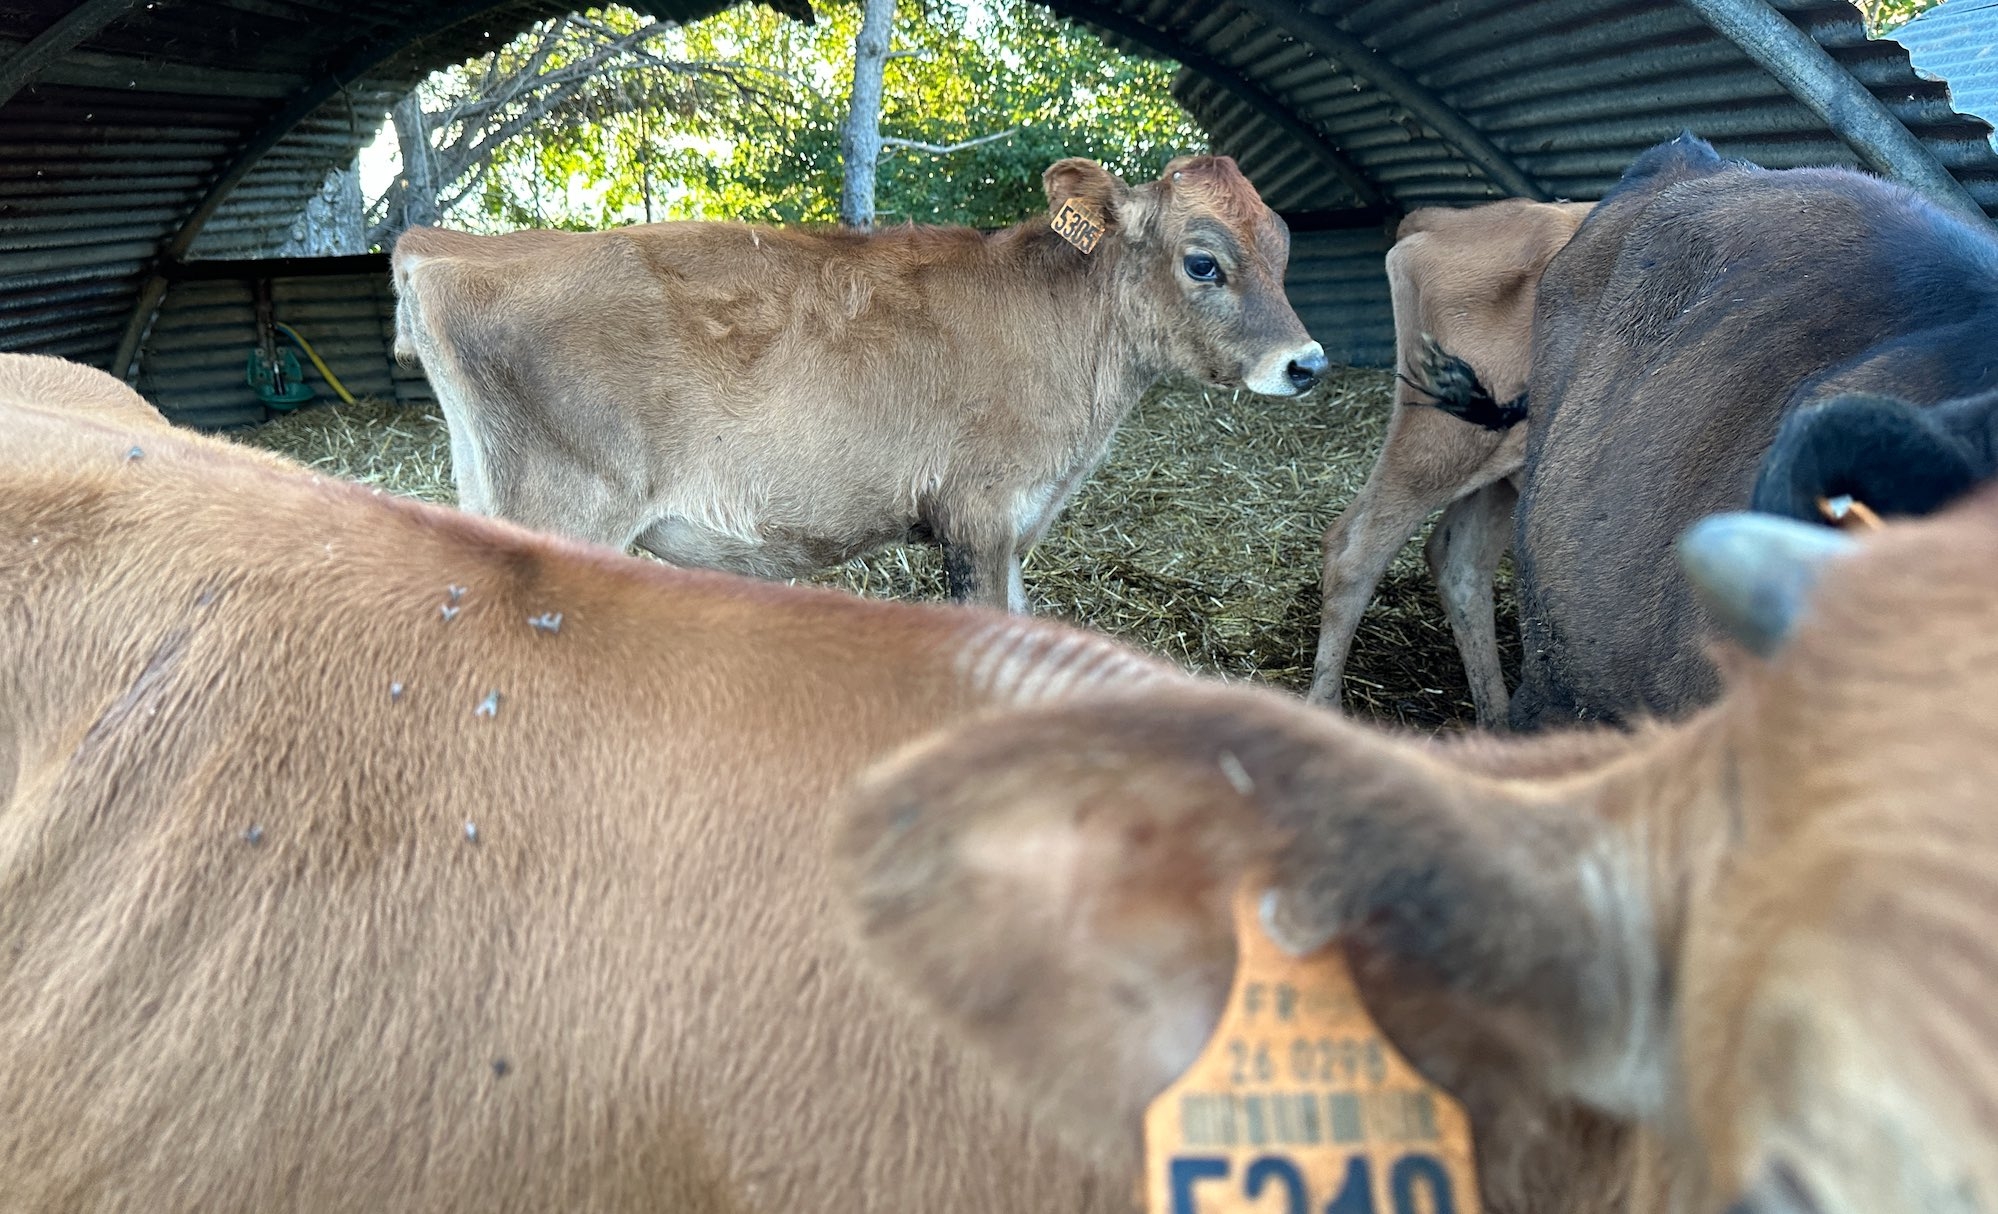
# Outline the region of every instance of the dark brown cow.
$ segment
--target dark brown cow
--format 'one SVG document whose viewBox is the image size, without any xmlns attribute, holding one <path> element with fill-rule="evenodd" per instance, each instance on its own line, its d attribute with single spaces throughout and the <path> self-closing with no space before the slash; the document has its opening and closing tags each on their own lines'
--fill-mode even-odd
<svg viewBox="0 0 1998 1214">
<path fill-rule="evenodd" d="M 1169 371 L 1282 397 L 1303 390 L 1327 364 L 1283 295 L 1289 233 L 1227 157 L 1175 159 L 1160 180 L 1132 188 L 1090 160 L 1060 160 L 1043 178 L 1054 217 L 1077 205 L 1102 225 L 1077 248 L 1039 217 L 998 233 L 904 226 L 867 234 L 676 222 L 585 234 L 534 231 L 487 237 L 420 228 L 406 233 L 395 248 L 399 352 L 419 356 L 446 412 L 461 507 L 620 548 L 634 542 L 672 563 L 790 578 L 906 538 L 941 542 L 953 597 L 1025 611 L 1019 564 L 1106 451 L 1116 428 L 1147 386 Z"/>
<path fill-rule="evenodd" d="M 1439 348 L 1469 370 L 1481 389 L 1505 400 L 1526 389 L 1537 281 L 1548 261 L 1567 241 L 1592 205 L 1509 200 L 1467 209 L 1423 208 L 1404 218 L 1386 258 L 1396 332 L 1398 381 L 1394 408 L 1380 455 L 1365 485 L 1325 534 L 1321 629 L 1309 701 L 1336 705 L 1355 632 L 1381 578 L 1399 550 L 1432 513 L 1445 510 L 1424 550 L 1463 660 L 1480 724 L 1494 727 L 1505 722 L 1507 698 L 1498 656 L 1493 609 L 1493 577 L 1509 543 L 1518 474 L 1526 445 L 1523 427 L 1500 434 L 1428 407 L 1439 373 L 1431 354 Z"/>
<path fill-rule="evenodd" d="M 1076 701 L 947 730 L 906 750 L 865 778 L 840 843 L 861 939 L 887 972 L 1128 1176 L 1143 1106 L 1194 1057 L 1219 1014 L 1235 959 L 1228 901 L 1245 879 L 1268 889 L 1265 918 L 1277 940 L 1301 956 L 1343 947 L 1377 1020 L 1419 1067 L 1464 1100 L 1472 1117 L 1487 1209 L 1503 1214 L 1966 1214 L 1998 1208 L 1998 754 L 1998 495 L 1988 492 L 1953 512 L 1855 542 L 1824 529 L 1753 514 L 1707 520 L 1682 547 L 1692 580 L 1765 660 L 1736 652 L 1729 695 L 1687 722 L 1642 730 L 1434 740 L 1387 734 L 1263 691 L 1193 685 Z"/>
<path fill-rule="evenodd" d="M 1696 517 L 1748 505 L 1759 465 L 1786 414 L 1847 394 L 1885 395 L 1921 407 L 1998 389 L 1998 230 L 1946 212 L 1901 186 L 1842 169 L 1771 171 L 1722 160 L 1689 135 L 1644 154 L 1549 265 L 1537 301 L 1525 479 L 1515 542 L 1525 654 L 1510 720 L 1522 730 L 1555 721 L 1679 714 L 1717 694 L 1719 678 L 1701 650 L 1708 623 L 1670 557 L 1673 538 Z"/>
<path fill-rule="evenodd" d="M 1129 1199 L 967 1074 L 936 1028 L 878 990 L 833 920 L 824 841 L 828 795 L 869 758 L 937 723 L 1080 689 L 1177 677 L 1104 639 L 987 612 L 890 604 L 650 563 L 311 475 L 282 460 L 145 423 L 121 384 L 81 367 L 48 388 L 59 409 L 0 402 L 0 1075 L 0 1207 L 52 1211 L 674 1211 L 680 1214 L 846 1214 L 859 1209 L 1117 1214 Z M 47 365 L 0 355 L 0 397 Z"/>
</svg>

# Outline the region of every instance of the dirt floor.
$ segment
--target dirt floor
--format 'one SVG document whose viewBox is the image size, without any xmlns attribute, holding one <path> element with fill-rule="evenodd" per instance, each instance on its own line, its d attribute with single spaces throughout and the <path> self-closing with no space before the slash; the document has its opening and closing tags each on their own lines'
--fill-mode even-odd
<svg viewBox="0 0 1998 1214">
<path fill-rule="evenodd" d="M 1259 681 L 1300 692 L 1308 685 L 1316 642 L 1321 534 L 1370 471 L 1391 406 L 1391 376 L 1383 370 L 1338 371 L 1303 398 L 1276 400 L 1176 383 L 1153 390 L 1122 428 L 1111 454 L 1025 565 L 1025 581 L 1034 609 L 1110 633 L 1204 674 Z M 1472 710 L 1464 674 L 1415 543 L 1393 565 L 1360 629 L 1347 671 L 1348 706 L 1357 713 L 1424 728 L 1471 722 Z M 316 406 L 231 435 L 324 470 L 420 499 L 449 504 L 453 499 L 446 432 L 436 412 L 365 400 L 357 405 Z M 882 597 L 943 598 L 942 566 L 934 549 L 896 546 L 812 579 Z M 1499 632 L 1509 679 L 1517 664 L 1517 633 L 1502 569 Z"/>
</svg>

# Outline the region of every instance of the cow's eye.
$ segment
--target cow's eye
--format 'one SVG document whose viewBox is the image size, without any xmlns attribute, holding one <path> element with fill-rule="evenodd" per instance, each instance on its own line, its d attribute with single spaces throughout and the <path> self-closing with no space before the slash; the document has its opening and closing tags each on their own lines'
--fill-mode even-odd
<svg viewBox="0 0 1998 1214">
<path fill-rule="evenodd" d="M 1183 269 L 1189 278 L 1199 282 L 1220 282 L 1222 278 L 1221 270 L 1215 258 L 1208 254 L 1195 252 L 1186 255 L 1182 264 Z"/>
</svg>

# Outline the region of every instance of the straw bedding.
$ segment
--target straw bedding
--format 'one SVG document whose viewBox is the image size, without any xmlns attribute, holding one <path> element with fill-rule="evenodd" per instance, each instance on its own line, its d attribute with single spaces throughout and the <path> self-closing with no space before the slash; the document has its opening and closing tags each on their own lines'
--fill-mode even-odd
<svg viewBox="0 0 1998 1214">
<path fill-rule="evenodd" d="M 1205 674 L 1258 681 L 1300 692 L 1309 684 L 1317 632 L 1321 534 L 1371 470 L 1392 405 L 1389 373 L 1354 369 L 1335 372 L 1303 398 L 1275 400 L 1177 382 L 1152 390 L 1122 428 L 1111 453 L 1027 562 L 1024 578 L 1035 610 L 1106 632 Z M 1416 544 L 1396 559 L 1361 627 L 1347 671 L 1348 708 L 1357 713 L 1426 728 L 1469 722 L 1472 712 L 1462 668 Z M 449 504 L 453 499 L 446 431 L 435 410 L 372 401 L 309 408 L 234 435 L 319 469 L 423 500 Z M 932 549 L 896 546 L 812 579 L 881 597 L 942 598 L 942 563 Z M 1502 569 L 1499 631 L 1509 674 L 1516 666 L 1516 633 Z"/>
</svg>

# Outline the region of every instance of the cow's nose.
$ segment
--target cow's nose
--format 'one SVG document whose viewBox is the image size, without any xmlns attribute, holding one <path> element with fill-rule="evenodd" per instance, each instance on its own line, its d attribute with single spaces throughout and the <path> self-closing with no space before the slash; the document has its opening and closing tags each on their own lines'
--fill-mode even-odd
<svg viewBox="0 0 1998 1214">
<path fill-rule="evenodd" d="M 1315 346 L 1307 353 L 1289 362 L 1287 369 L 1287 375 L 1291 384 L 1301 392 L 1311 387 L 1319 376 L 1324 373 L 1328 365 L 1327 360 L 1321 349 Z"/>
</svg>

